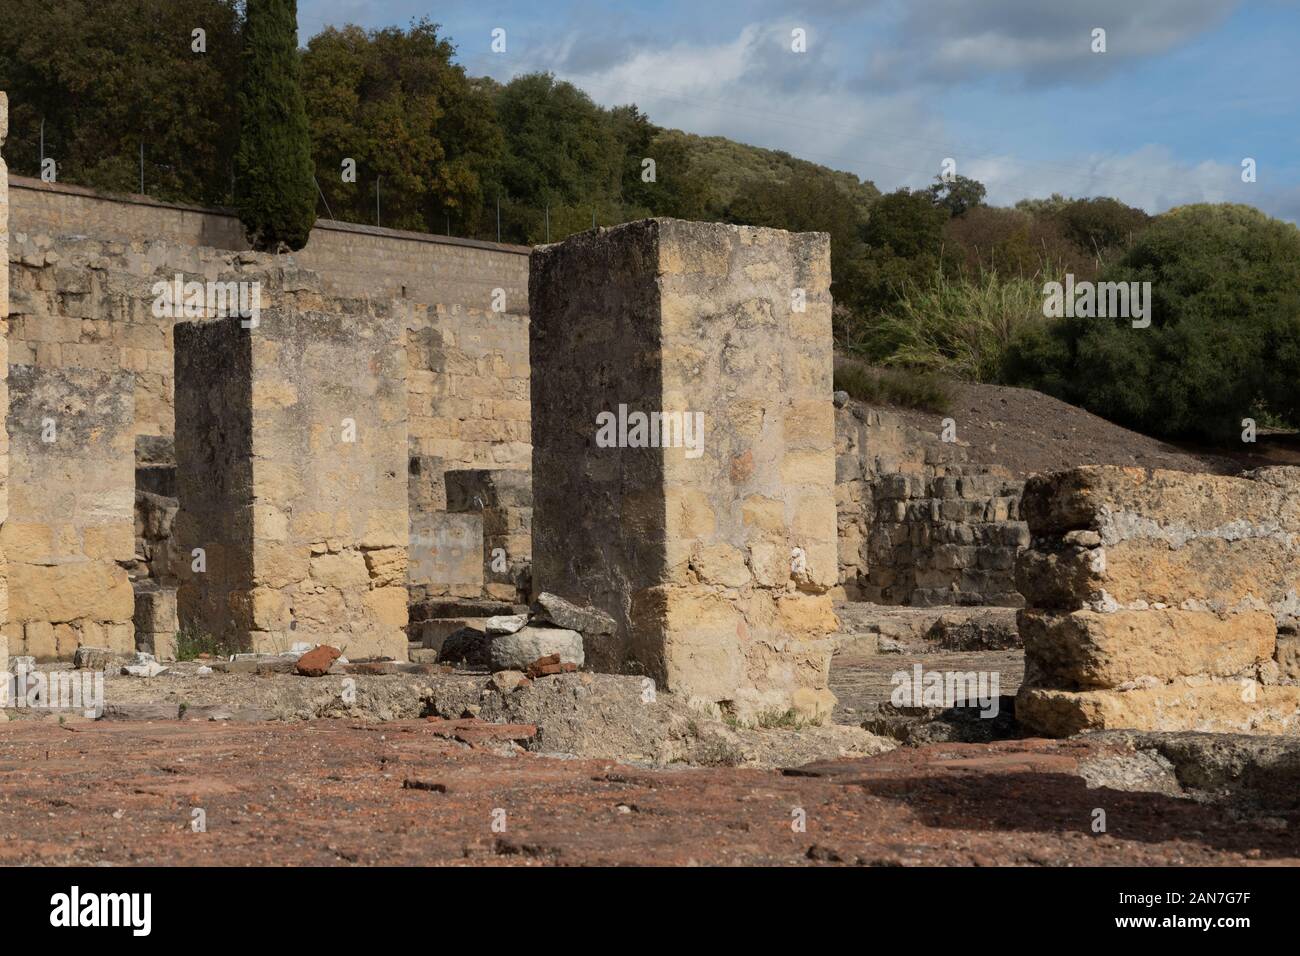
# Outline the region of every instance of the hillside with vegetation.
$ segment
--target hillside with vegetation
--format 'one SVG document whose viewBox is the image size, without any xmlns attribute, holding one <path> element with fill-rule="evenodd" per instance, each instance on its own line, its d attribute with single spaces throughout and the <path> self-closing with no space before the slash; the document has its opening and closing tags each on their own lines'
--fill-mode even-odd
<svg viewBox="0 0 1300 956">
<path fill-rule="evenodd" d="M 404 28 L 328 27 L 299 46 L 295 71 L 306 114 L 305 143 L 316 193 L 316 216 L 422 231 L 531 244 L 650 215 L 827 232 L 831 237 L 837 350 L 887 374 L 892 394 L 934 405 L 946 380 L 1032 387 L 1144 434 L 1235 443 L 1249 421 L 1262 428 L 1295 428 L 1300 415 L 1300 232 L 1248 206 L 1196 205 L 1152 216 L 1112 198 L 1050 196 L 1003 208 L 988 205 L 983 184 L 964 177 L 882 194 L 873 183 L 781 152 L 660 126 L 634 104 L 603 107 L 578 88 L 547 73 L 522 74 L 505 83 L 469 75 L 438 25 L 421 19 Z M 6 156 L 14 174 L 38 175 L 41 154 L 57 159 L 59 180 L 117 192 L 145 191 L 163 199 L 233 206 L 256 156 L 239 150 L 250 133 L 239 104 L 253 101 L 242 85 L 251 66 L 244 6 L 235 0 L 13 0 L 0 41 L 0 87 L 10 92 L 11 118 Z M 1136 329 L 1127 317 L 1081 318 L 1045 315 L 1046 288 L 1067 280 L 1151 284 L 1150 323 Z M 196 55 L 190 38 L 196 23 L 205 31 L 205 52 Z M 240 207 L 246 226 L 259 210 Z"/>
</svg>

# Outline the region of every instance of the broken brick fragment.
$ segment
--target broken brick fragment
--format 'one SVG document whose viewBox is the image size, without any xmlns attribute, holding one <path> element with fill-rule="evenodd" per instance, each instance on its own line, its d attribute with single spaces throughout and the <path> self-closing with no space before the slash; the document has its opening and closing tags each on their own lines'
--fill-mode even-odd
<svg viewBox="0 0 1300 956">
<path fill-rule="evenodd" d="M 528 666 L 526 673 L 528 678 L 535 680 L 542 676 L 577 672 L 578 666 L 574 663 L 561 661 L 559 655 L 553 654 L 538 659 Z"/>
<path fill-rule="evenodd" d="M 474 718 L 447 719 L 432 717 L 426 719 L 433 733 L 439 736 L 447 737 L 473 746 L 495 742 L 516 742 L 525 741 L 536 736 L 537 728 L 535 724 L 498 724 Z"/>
<path fill-rule="evenodd" d="M 307 652 L 300 657 L 295 666 L 295 672 L 302 676 L 313 677 L 324 676 L 335 660 L 341 656 L 341 650 L 329 645 L 321 645 Z"/>
</svg>

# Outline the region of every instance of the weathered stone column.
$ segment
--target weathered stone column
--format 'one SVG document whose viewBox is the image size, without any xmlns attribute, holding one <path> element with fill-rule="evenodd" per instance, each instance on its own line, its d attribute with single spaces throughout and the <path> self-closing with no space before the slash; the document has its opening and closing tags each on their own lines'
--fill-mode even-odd
<svg viewBox="0 0 1300 956">
<path fill-rule="evenodd" d="M 125 567 L 134 557 L 133 379 L 130 373 L 78 368 L 53 368 L 16 364 L 12 369 L 8 429 L 13 435 L 11 450 L 14 480 L 8 517 L 0 537 L 7 555 L 12 590 L 9 629 L 11 651 L 46 659 L 70 659 L 78 646 L 107 647 L 123 652 L 134 650 L 132 587 Z"/>
<path fill-rule="evenodd" d="M 529 279 L 534 511 L 533 588 L 604 609 L 619 623 L 616 638 L 589 642 L 586 659 L 599 669 L 649 674 L 685 697 L 722 704 L 745 718 L 791 708 L 807 716 L 825 716 L 835 700 L 827 686 L 830 650 L 826 635 L 837 627 L 829 593 L 837 575 L 829 237 L 671 220 L 648 220 L 582 234 L 534 252 Z"/>
<path fill-rule="evenodd" d="M 1036 733 L 1058 737 L 1094 729 L 1287 733 L 1300 729 L 1300 694 L 1291 665 L 1300 601 L 1300 467 L 1270 467 L 1233 477 L 1106 466 L 1089 466 L 1030 478 L 1021 509 L 1033 537 L 1032 547 L 1019 555 L 1016 581 L 1028 604 L 1017 619 L 1025 648 L 1025 679 L 1017 696 L 1016 719 Z"/>
<path fill-rule="evenodd" d="M 277 652 L 301 641 L 336 645 L 351 659 L 379 656 L 407 657 L 407 459 L 405 361 L 402 324 L 386 309 L 371 303 L 329 301 L 307 292 L 285 293 L 263 312 L 256 328 L 243 328 L 238 317 L 179 323 L 175 327 L 176 447 L 180 507 L 175 534 L 179 578 L 178 609 L 182 628 L 197 627 L 251 650 Z"/>
<path fill-rule="evenodd" d="M 8 512 L 8 463 L 9 452 L 6 419 L 8 410 L 8 327 L 9 305 L 8 274 L 9 269 L 8 242 L 8 198 L 7 165 L 0 154 L 0 529 L 5 524 Z M 0 545 L 0 629 L 8 622 L 8 577 L 6 556 Z M 0 150 L 7 138 L 8 120 L 7 94 L 0 90 Z M 0 673 L 7 671 L 8 659 L 7 637 L 0 632 Z"/>
</svg>

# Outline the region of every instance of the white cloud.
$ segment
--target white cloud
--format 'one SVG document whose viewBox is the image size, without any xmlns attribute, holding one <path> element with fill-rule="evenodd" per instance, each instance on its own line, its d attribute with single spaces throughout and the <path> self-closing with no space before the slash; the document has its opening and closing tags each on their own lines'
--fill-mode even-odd
<svg viewBox="0 0 1300 956">
<path fill-rule="evenodd" d="M 964 0 L 916 0 L 908 4 L 899 25 L 898 50 L 907 51 L 903 57 L 891 52 L 873 61 L 871 74 L 881 80 L 891 74 L 900 81 L 928 80 L 947 83 L 997 74 L 1015 76 L 1038 84 L 1102 78 L 1111 74 L 1116 62 L 1140 60 L 1168 52 L 1223 20 L 1242 0 L 1091 0 L 1087 4 L 1020 0 L 986 0 L 977 4 Z M 1106 53 L 1092 52 L 1092 31 L 1097 27 L 1106 30 Z"/>
<path fill-rule="evenodd" d="M 581 44 L 572 34 L 533 54 L 519 70 L 548 69 L 578 86 L 603 105 L 634 102 L 658 124 L 782 150 L 799 157 L 888 183 L 914 171 L 913 161 L 937 168 L 939 154 L 933 149 L 910 148 L 901 155 L 894 140 L 875 140 L 874 129 L 903 129 L 927 142 L 941 139 L 942 125 L 920 93 L 896 91 L 873 95 L 845 87 L 841 70 L 817 59 L 815 42 L 804 55 L 788 50 L 788 27 L 770 24 L 745 26 L 733 38 L 710 44 L 679 41 L 656 49 L 642 45 L 606 66 L 583 69 L 574 54 Z"/>
<path fill-rule="evenodd" d="M 1193 164 L 1179 162 L 1165 147 L 1150 145 L 1129 153 L 1081 156 L 1068 162 L 1024 163 L 1011 156 L 971 159 L 961 172 L 986 184 L 990 204 L 1009 205 L 1022 198 L 1043 197 L 1055 192 L 1076 197 L 1106 195 L 1155 214 L 1179 205 L 1201 202 L 1234 202 L 1254 205 L 1272 214 L 1293 217 L 1300 190 L 1290 197 L 1282 190 L 1265 182 L 1242 183 L 1240 167 L 1210 160 Z"/>
</svg>

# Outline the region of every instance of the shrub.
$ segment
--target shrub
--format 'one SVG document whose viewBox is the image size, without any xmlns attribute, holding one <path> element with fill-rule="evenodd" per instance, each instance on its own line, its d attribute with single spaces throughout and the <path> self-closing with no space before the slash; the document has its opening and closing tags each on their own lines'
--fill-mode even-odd
<svg viewBox="0 0 1300 956">
<path fill-rule="evenodd" d="M 936 375 L 907 369 L 874 368 L 853 358 L 842 356 L 836 358 L 834 372 L 834 388 L 848 393 L 852 398 L 872 405 L 892 405 L 941 413 L 948 411 L 952 404 L 951 392 L 947 383 Z"/>
<path fill-rule="evenodd" d="M 1041 286 L 1036 279 L 1004 277 L 994 270 L 986 270 L 973 281 L 961 281 L 938 269 L 930 283 L 910 282 L 898 303 L 883 313 L 876 324 L 874 351 L 883 356 L 884 363 L 922 369 L 972 381 L 987 382 L 998 380 L 1004 363 L 1004 353 L 1018 328 L 1043 324 Z"/>
<path fill-rule="evenodd" d="M 220 659 L 236 652 L 238 648 L 197 627 L 182 625 L 176 635 L 176 656 L 178 661 L 188 661 L 196 659 L 203 654 L 207 654 L 214 658 Z"/>
<path fill-rule="evenodd" d="M 1105 281 L 1151 282 L 1151 326 L 1133 329 L 1130 319 L 1060 319 L 1045 334 L 1026 328 L 1014 340 L 1003 369 L 1011 382 L 1042 389 L 1126 425 L 1157 435 L 1222 438 L 1239 433 L 1242 418 L 1269 415 L 1294 424 L 1300 421 L 1300 245 L 1300 231 L 1249 206 L 1200 204 L 1174 209 L 1156 218 L 1115 266 L 1102 274 Z"/>
</svg>

